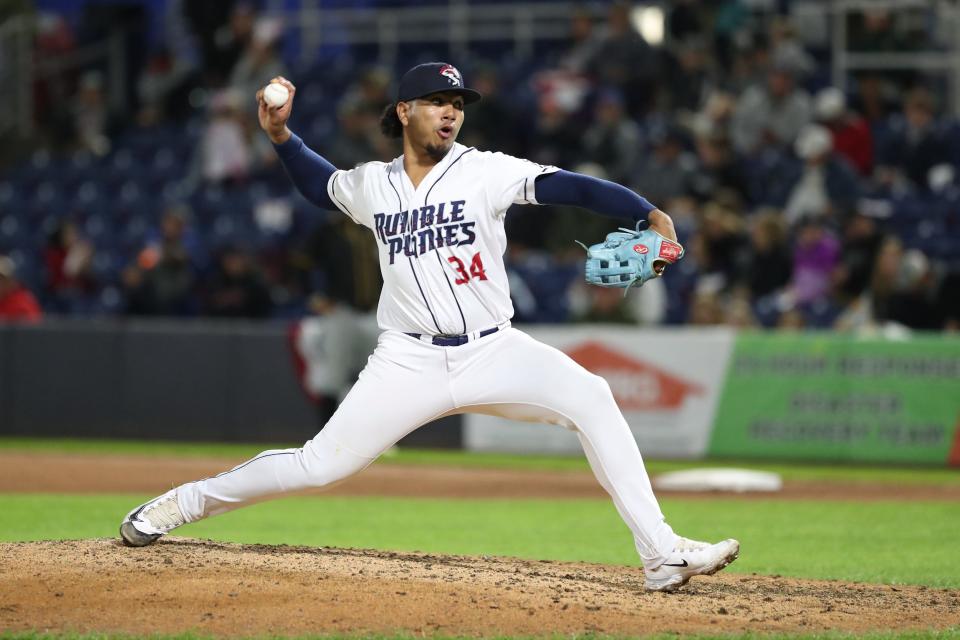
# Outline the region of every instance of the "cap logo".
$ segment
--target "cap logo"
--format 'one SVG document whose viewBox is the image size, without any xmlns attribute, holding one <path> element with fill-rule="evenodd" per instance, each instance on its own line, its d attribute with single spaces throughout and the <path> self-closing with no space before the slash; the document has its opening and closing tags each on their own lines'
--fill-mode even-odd
<svg viewBox="0 0 960 640">
<path fill-rule="evenodd" d="M 441 67 L 439 71 L 440 75 L 446 77 L 452 86 L 461 87 L 463 86 L 462 77 L 459 71 L 451 65 L 448 64 Z"/>
</svg>

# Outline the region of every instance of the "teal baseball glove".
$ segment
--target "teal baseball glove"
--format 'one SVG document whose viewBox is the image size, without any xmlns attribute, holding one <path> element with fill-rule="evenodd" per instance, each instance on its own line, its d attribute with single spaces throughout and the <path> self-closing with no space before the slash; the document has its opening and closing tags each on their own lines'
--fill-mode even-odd
<svg viewBox="0 0 960 640">
<path fill-rule="evenodd" d="M 661 276 L 667 265 L 673 264 L 683 257 L 685 249 L 678 243 L 670 240 L 650 229 L 638 229 L 646 221 L 639 221 L 636 230 L 622 228 L 607 235 L 605 241 L 588 247 L 582 243 L 578 242 L 588 252 L 585 267 L 585 279 L 588 283 L 604 287 L 615 287 L 628 289 L 635 284 L 639 286 L 652 279 Z"/>
</svg>

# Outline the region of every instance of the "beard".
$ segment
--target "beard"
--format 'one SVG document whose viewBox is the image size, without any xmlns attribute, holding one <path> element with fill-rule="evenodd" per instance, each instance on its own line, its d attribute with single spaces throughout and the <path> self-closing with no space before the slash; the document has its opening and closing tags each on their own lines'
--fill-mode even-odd
<svg viewBox="0 0 960 640">
<path fill-rule="evenodd" d="M 441 145 L 427 144 L 425 150 L 430 158 L 435 162 L 440 162 L 445 157 L 452 147 L 453 141 Z"/>
</svg>

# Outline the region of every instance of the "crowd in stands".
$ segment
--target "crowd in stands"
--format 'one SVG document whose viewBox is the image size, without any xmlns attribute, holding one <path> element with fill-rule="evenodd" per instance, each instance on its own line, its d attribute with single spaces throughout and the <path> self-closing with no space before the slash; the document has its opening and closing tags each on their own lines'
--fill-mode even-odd
<svg viewBox="0 0 960 640">
<path fill-rule="evenodd" d="M 740 0 L 670 3 L 663 46 L 649 45 L 631 23 L 629 4 L 612 2 L 602 17 L 583 9 L 571 15 L 569 40 L 541 45 L 531 60 L 479 49 L 469 60 L 453 60 L 485 98 L 467 111 L 460 142 L 621 182 L 672 215 L 688 256 L 659 280 L 628 293 L 583 285 L 580 242 L 596 242 L 623 221 L 557 207 L 517 207 L 507 215 L 508 267 L 518 322 L 600 322 L 858 330 L 898 327 L 923 330 L 960 330 L 960 130 L 936 81 L 919 73 L 864 73 L 852 76 L 848 92 L 829 85 L 829 52 L 803 43 L 786 13 L 754 10 Z M 166 38 L 143 55 L 125 112 L 111 110 L 100 68 L 45 79 L 37 87 L 38 150 L 0 171 L 0 263 L 0 318 L 8 307 L 35 319 L 41 308 L 21 301 L 26 284 L 49 314 L 292 318 L 342 305 L 365 311 L 375 307 L 380 283 L 373 237 L 338 214 L 316 210 L 295 193 L 256 122 L 254 93 L 273 76 L 285 75 L 298 86 L 291 128 L 340 168 L 399 155 L 397 143 L 381 136 L 377 124 L 400 72 L 415 63 L 450 55 L 431 46 L 389 68 L 377 66 L 375 57 L 342 50 L 307 65 L 283 57 L 280 46 L 291 27 L 250 2 L 176 3 Z M 920 42 L 883 9 L 851 14 L 850 48 L 862 51 L 902 51 Z M 55 15 L 45 17 L 37 47 L 62 56 L 81 44 L 83 29 Z M 173 34 L 192 43 L 193 57 L 183 55 Z"/>
</svg>

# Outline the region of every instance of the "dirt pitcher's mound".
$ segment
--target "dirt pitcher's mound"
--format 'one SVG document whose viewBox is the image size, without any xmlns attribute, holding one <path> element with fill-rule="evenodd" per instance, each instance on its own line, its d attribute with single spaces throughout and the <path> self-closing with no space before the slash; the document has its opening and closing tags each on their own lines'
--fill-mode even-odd
<svg viewBox="0 0 960 640">
<path fill-rule="evenodd" d="M 647 594 L 642 591 L 642 572 L 637 568 L 482 557 L 445 556 L 363 550 L 227 544 L 171 537 L 147 548 L 129 549 L 112 539 L 0 544 L 0 629 L 148 634 L 192 631 L 205 635 L 232 636 L 276 634 L 362 633 L 366 632 L 482 636 L 567 634 L 583 632 L 635 635 L 666 632 L 815 631 L 834 629 L 850 631 L 943 628 L 960 624 L 960 591 L 897 587 L 724 574 L 695 579 L 677 594 Z"/>
</svg>

